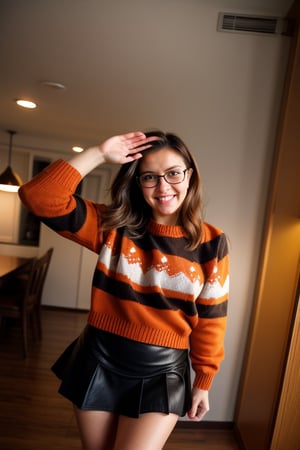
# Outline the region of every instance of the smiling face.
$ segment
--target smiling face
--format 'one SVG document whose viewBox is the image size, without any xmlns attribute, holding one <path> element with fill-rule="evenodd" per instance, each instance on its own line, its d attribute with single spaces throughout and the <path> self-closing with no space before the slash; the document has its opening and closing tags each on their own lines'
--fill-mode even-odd
<svg viewBox="0 0 300 450">
<path fill-rule="evenodd" d="M 185 173 L 183 181 L 176 184 L 169 184 L 163 177 L 159 177 L 157 186 L 149 187 L 140 186 L 145 200 L 152 209 L 152 214 L 155 221 L 162 224 L 171 225 L 177 224 L 179 210 L 186 196 L 192 171 L 192 169 L 188 169 Z M 149 174 L 150 178 L 154 175 L 165 175 L 170 172 L 170 179 L 176 175 L 176 171 L 184 171 L 187 167 L 183 157 L 176 151 L 169 148 L 163 148 L 145 154 L 140 160 L 139 169 L 139 176 Z"/>
</svg>

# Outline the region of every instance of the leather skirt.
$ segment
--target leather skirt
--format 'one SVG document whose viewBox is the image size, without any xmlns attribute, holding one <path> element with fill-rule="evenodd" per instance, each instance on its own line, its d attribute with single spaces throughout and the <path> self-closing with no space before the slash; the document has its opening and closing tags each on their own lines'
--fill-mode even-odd
<svg viewBox="0 0 300 450">
<path fill-rule="evenodd" d="M 118 414 L 136 418 L 140 414 L 149 412 L 174 413 L 183 417 L 191 406 L 191 392 L 190 369 L 187 350 L 181 350 L 145 344 L 127 339 L 92 327 L 87 325 L 80 336 L 65 350 L 52 367 L 53 371 L 61 381 L 59 392 L 73 403 L 80 409 L 108 411 Z"/>
</svg>

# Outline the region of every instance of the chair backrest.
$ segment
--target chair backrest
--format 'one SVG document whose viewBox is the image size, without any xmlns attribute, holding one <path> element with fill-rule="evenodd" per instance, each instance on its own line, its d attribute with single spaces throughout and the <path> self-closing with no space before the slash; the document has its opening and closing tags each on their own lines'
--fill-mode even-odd
<svg viewBox="0 0 300 450">
<path fill-rule="evenodd" d="M 53 248 L 50 248 L 43 256 L 35 260 L 29 277 L 24 298 L 25 304 L 25 308 L 30 308 L 35 305 L 39 305 L 41 301 L 42 294 L 45 281 L 51 259 L 53 251 Z"/>
</svg>

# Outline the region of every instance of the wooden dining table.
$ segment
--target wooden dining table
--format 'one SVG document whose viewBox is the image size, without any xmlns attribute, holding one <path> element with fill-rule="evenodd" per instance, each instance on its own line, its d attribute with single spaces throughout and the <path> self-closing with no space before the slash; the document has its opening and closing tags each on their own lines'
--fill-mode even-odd
<svg viewBox="0 0 300 450">
<path fill-rule="evenodd" d="M 21 257 L 9 255 L 0 255 L 0 284 L 5 278 L 9 277 L 19 270 L 22 266 L 29 262 L 32 258 L 25 257 Z"/>
</svg>

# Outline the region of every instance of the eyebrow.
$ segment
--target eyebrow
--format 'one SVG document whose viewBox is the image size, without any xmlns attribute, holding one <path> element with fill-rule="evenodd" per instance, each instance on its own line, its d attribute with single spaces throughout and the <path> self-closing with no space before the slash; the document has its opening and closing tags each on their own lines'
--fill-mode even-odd
<svg viewBox="0 0 300 450">
<path fill-rule="evenodd" d="M 173 169 L 178 168 L 182 169 L 183 168 L 179 165 L 176 165 L 172 166 L 166 169 L 165 172 L 167 172 Z M 146 173 L 156 174 L 156 172 L 150 170 L 146 170 L 142 172 L 140 172 L 140 175 L 142 175 Z"/>
</svg>

